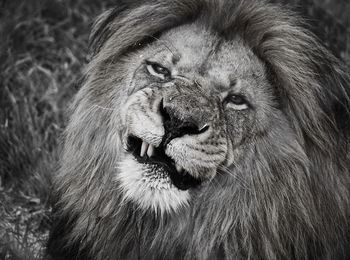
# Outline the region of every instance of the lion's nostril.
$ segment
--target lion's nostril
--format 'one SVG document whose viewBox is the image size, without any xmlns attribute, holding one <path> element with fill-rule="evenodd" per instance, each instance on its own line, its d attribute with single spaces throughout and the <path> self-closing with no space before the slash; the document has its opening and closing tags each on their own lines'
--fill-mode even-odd
<svg viewBox="0 0 350 260">
<path fill-rule="evenodd" d="M 199 130 L 199 133 L 203 133 L 209 129 L 209 125 L 207 124 L 203 125 Z"/>
<path fill-rule="evenodd" d="M 183 121 L 181 122 L 178 123 L 180 124 L 173 126 L 175 131 L 176 130 L 179 134 L 181 136 L 186 135 L 184 134 L 193 135 L 200 134 L 200 132 L 197 126 L 197 125 L 192 122 L 187 121 Z"/>
<path fill-rule="evenodd" d="M 163 138 L 163 145 L 167 145 L 172 139 L 186 135 L 197 135 L 203 133 L 208 130 L 209 126 L 206 124 L 203 126 L 199 126 L 193 118 L 189 115 L 181 115 L 178 111 L 174 109 L 170 106 L 163 106 L 163 102 L 161 102 L 160 111 L 163 118 L 163 123 L 165 130 L 165 134 Z"/>
<path fill-rule="evenodd" d="M 163 99 L 162 99 L 159 106 L 160 113 L 163 119 L 163 122 L 169 121 L 171 119 L 169 113 L 168 113 L 166 108 L 164 106 Z"/>
</svg>

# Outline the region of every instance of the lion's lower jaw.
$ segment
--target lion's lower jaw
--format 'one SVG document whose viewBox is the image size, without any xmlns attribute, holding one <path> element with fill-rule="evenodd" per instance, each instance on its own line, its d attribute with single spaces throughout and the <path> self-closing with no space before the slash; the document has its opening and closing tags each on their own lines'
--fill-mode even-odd
<svg viewBox="0 0 350 260">
<path fill-rule="evenodd" d="M 138 205 L 141 209 L 154 211 L 161 214 L 168 213 L 175 211 L 182 207 L 187 206 L 190 198 L 189 191 L 180 190 L 173 185 L 168 175 L 151 170 L 148 166 L 140 163 L 131 155 L 127 154 L 119 164 L 116 179 L 118 181 L 122 191 L 124 200 L 130 201 Z"/>
</svg>

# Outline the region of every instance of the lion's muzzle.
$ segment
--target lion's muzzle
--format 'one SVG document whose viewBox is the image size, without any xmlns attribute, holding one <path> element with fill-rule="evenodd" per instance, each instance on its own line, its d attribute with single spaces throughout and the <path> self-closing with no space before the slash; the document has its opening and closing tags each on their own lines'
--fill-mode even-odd
<svg viewBox="0 0 350 260">
<path fill-rule="evenodd" d="M 220 117 L 220 109 L 219 98 L 198 84 L 189 85 L 171 84 L 173 85 L 160 88 L 145 88 L 135 93 L 130 97 L 126 107 L 125 118 L 127 126 L 128 147 L 138 162 L 153 169 L 157 178 L 164 173 L 169 176 L 173 185 L 182 190 L 196 187 L 203 182 L 212 179 L 215 175 L 218 167 L 226 159 L 227 145 L 224 120 Z"/>
<path fill-rule="evenodd" d="M 164 106 L 163 100 L 160 107 L 161 114 L 163 119 L 163 124 L 165 131 L 162 141 L 161 145 L 165 149 L 168 144 L 172 139 L 179 138 L 186 135 L 193 135 L 193 136 L 201 134 L 208 130 L 209 126 L 206 124 L 202 124 L 198 122 L 189 116 L 183 116 L 170 106 Z"/>
</svg>

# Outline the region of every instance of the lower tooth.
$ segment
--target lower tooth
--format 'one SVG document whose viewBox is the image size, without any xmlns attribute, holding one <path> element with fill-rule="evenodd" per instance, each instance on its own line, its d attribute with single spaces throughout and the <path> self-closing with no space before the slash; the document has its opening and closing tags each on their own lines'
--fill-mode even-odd
<svg viewBox="0 0 350 260">
<path fill-rule="evenodd" d="M 175 166 L 178 173 L 181 173 L 183 170 L 184 169 L 180 166 L 176 164 Z"/>
<path fill-rule="evenodd" d="M 142 158 L 144 156 L 146 151 L 148 148 L 148 143 L 147 143 L 143 141 L 142 144 L 141 148 L 140 155 Z"/>
<path fill-rule="evenodd" d="M 149 145 L 147 152 L 148 157 L 151 157 L 154 153 L 154 146 L 153 145 Z"/>
</svg>

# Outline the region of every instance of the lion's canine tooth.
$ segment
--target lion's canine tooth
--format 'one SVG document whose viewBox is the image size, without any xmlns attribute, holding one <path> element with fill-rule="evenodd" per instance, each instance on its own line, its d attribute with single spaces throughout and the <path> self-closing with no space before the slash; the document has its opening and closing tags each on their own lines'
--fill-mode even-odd
<svg viewBox="0 0 350 260">
<path fill-rule="evenodd" d="M 154 153 L 154 146 L 150 144 L 148 147 L 147 153 L 148 157 L 151 157 Z"/>
<path fill-rule="evenodd" d="M 149 144 L 147 142 L 143 141 L 142 144 L 140 154 L 141 158 L 142 157 L 144 156 L 148 148 Z"/>
<path fill-rule="evenodd" d="M 178 173 L 181 173 L 183 171 L 183 167 L 179 166 L 181 165 L 176 164 L 175 166 Z"/>
</svg>

